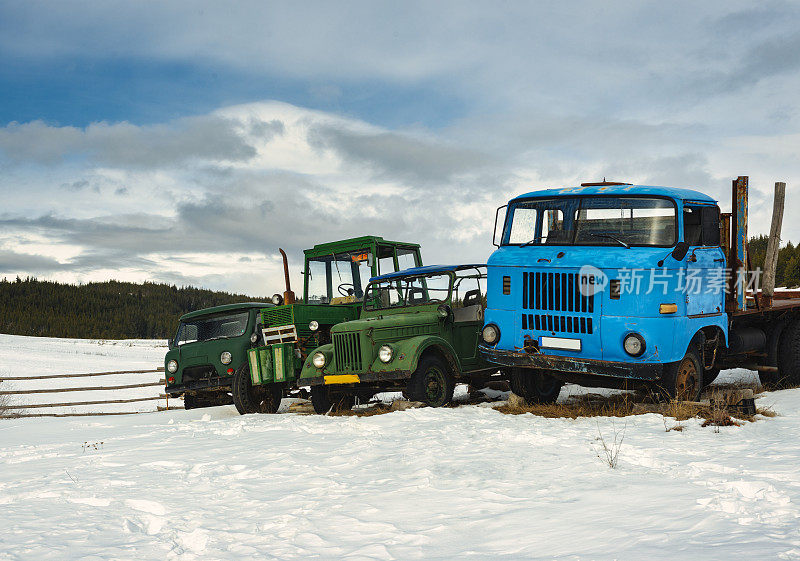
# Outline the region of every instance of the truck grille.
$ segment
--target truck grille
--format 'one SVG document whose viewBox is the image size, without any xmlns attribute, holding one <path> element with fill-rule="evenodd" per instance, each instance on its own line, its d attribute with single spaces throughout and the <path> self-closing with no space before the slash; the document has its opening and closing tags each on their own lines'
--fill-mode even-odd
<svg viewBox="0 0 800 561">
<path fill-rule="evenodd" d="M 573 314 L 594 314 L 595 295 L 591 293 L 586 295 L 582 294 L 580 288 L 581 282 L 592 283 L 596 280 L 593 276 L 576 273 L 544 272 L 523 272 L 522 301 L 523 310 L 562 312 Z M 593 322 L 591 317 L 586 316 L 532 313 L 523 313 L 521 317 L 523 329 L 570 333 L 593 334 Z"/>
<path fill-rule="evenodd" d="M 337 371 L 358 371 L 362 369 L 360 337 L 358 333 L 335 333 L 333 337 L 335 359 L 335 363 Z"/>
</svg>

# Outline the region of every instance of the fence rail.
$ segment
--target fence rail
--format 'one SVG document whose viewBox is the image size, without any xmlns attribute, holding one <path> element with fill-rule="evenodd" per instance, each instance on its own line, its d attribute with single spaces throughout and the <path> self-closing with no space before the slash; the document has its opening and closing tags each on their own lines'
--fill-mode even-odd
<svg viewBox="0 0 800 561">
<path fill-rule="evenodd" d="M 157 395 L 141 397 L 122 397 L 118 399 L 104 399 L 51 403 L 19 404 L 12 404 L 4 405 L 1 409 L 6 413 L 0 414 L 0 418 L 49 417 L 74 417 L 123 415 L 182 409 L 182 407 L 169 407 L 169 395 L 158 393 Z M 69 392 L 104 391 L 117 391 L 138 388 L 164 386 L 165 381 L 163 378 L 156 382 L 96 386 L 64 387 L 37 389 L 20 389 L 0 391 L 0 396 L 9 396 L 39 394 L 49 394 Z M 72 407 L 92 405 L 119 404 L 133 403 L 165 400 L 166 406 L 156 405 L 156 410 L 144 411 L 109 411 L 87 412 L 66 412 L 62 413 L 50 412 L 25 412 L 25 410 L 32 410 L 59 407 Z M 34 376 L 14 376 L 0 377 L 0 382 L 26 382 L 38 380 L 50 380 L 117 375 L 140 374 L 152 374 L 164 372 L 164 367 L 154 369 L 140 370 L 128 370 Z"/>
<path fill-rule="evenodd" d="M 0 382 L 5 381 L 14 381 L 18 380 L 23 381 L 35 380 L 68 378 L 79 377 L 89 377 L 127 374 L 154 373 L 164 372 L 163 366 L 156 369 L 142 370 L 116 371 L 89 373 L 59 374 L 60 375 L 28 376 L 0 377 Z"/>
</svg>

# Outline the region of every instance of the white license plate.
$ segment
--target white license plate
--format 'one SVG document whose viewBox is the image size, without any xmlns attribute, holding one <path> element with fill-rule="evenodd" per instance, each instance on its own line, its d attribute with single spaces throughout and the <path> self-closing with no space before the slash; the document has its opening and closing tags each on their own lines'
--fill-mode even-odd
<svg viewBox="0 0 800 561">
<path fill-rule="evenodd" d="M 581 351 L 581 340 L 579 339 L 566 338 L 548 337 L 541 337 L 540 343 L 540 347 L 545 348 L 563 350 Z"/>
</svg>

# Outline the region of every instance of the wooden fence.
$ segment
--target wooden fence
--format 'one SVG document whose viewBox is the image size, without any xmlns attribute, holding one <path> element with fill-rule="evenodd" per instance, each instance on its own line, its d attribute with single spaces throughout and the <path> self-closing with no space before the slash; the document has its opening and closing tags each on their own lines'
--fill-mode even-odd
<svg viewBox="0 0 800 561">
<path fill-rule="evenodd" d="M 41 417 L 62 417 L 124 415 L 178 409 L 183 407 L 169 407 L 169 396 L 163 392 L 152 396 L 129 398 L 75 401 L 50 403 L 18 404 L 10 404 L 0 407 L 4 412 L 0 414 L 0 418 Z M 154 387 L 164 387 L 165 381 L 163 378 L 156 382 L 96 386 L 64 387 L 36 389 L 24 389 L 4 390 L 0 384 L 0 398 L 8 396 L 38 394 L 48 394 L 72 392 L 101 391 L 119 391 L 137 388 Z M 70 412 L 66 413 L 26 412 L 32 410 L 60 407 L 71 407 L 91 405 L 120 404 L 162 400 L 166 402 L 166 406 L 156 406 L 155 410 L 143 411 Z M 150 374 L 164 372 L 164 367 L 147 370 L 130 370 L 33 376 L 10 376 L 0 378 L 0 382 L 6 382 L 69 379 L 73 378 L 136 374 Z"/>
</svg>

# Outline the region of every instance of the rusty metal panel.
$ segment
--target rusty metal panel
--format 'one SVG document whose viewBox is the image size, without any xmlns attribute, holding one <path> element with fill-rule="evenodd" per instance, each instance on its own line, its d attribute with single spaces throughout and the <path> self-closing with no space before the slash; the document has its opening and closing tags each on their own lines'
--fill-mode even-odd
<svg viewBox="0 0 800 561">
<path fill-rule="evenodd" d="M 734 237 L 732 241 L 736 254 L 736 262 L 731 264 L 734 282 L 738 281 L 741 275 L 746 275 L 747 251 L 748 193 L 748 176 L 739 176 L 734 183 L 735 219 L 735 230 L 731 232 Z M 742 276 L 742 282 L 737 283 L 735 297 L 737 311 L 746 309 L 745 293 L 746 289 L 746 282 Z"/>
</svg>

